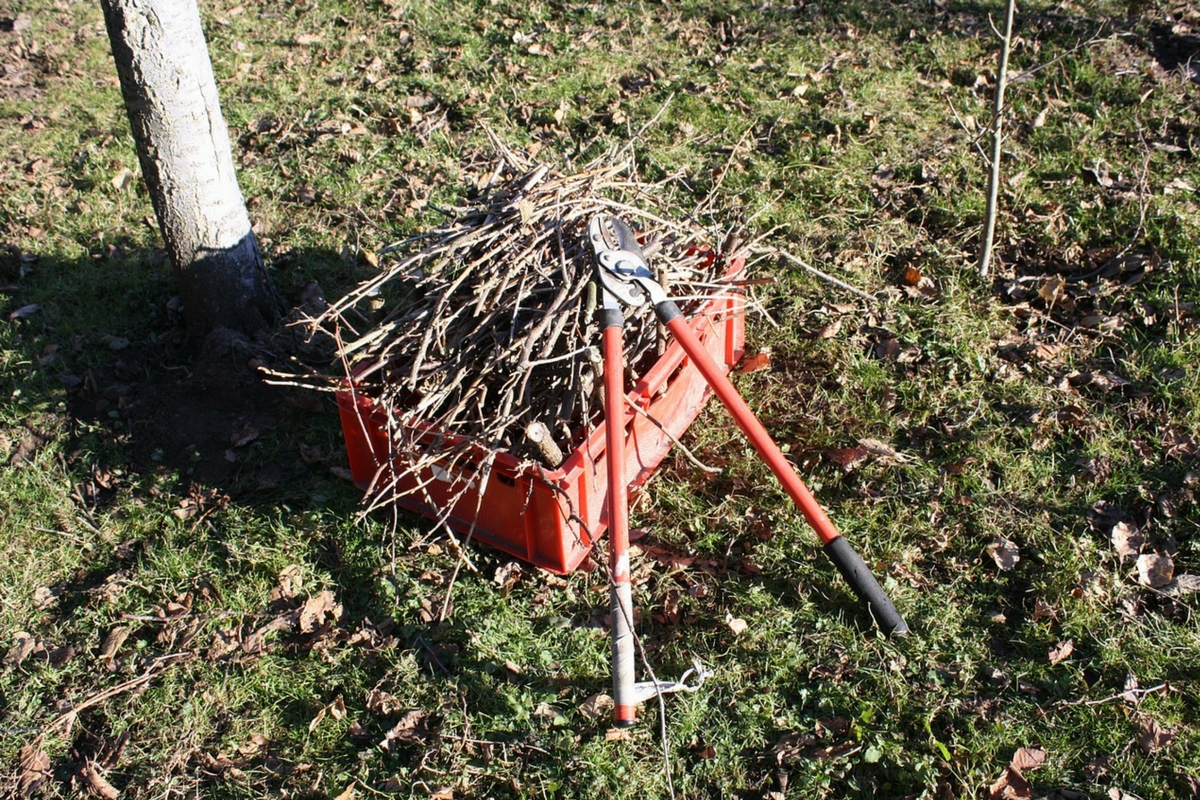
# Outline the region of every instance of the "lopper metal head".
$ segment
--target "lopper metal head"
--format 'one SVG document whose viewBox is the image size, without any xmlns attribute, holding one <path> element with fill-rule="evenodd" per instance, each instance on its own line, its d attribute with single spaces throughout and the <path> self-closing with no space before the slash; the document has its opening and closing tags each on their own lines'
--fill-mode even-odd
<svg viewBox="0 0 1200 800">
<path fill-rule="evenodd" d="M 589 223 L 589 239 L 596 256 L 598 277 L 606 293 L 627 306 L 640 306 L 648 299 L 655 305 L 668 299 L 664 290 L 655 280 L 633 231 L 623 220 L 616 216 L 596 215 Z"/>
</svg>

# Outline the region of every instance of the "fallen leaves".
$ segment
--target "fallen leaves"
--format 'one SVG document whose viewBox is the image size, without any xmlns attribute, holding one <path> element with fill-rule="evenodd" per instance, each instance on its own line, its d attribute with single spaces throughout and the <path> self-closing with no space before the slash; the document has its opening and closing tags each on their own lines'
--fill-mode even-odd
<svg viewBox="0 0 1200 800">
<path fill-rule="evenodd" d="M 883 465 L 888 466 L 911 462 L 912 458 L 898 451 L 889 443 L 873 438 L 864 438 L 859 440 L 856 447 L 826 449 L 824 455 L 840 467 L 845 472 L 849 473 L 862 464 L 869 458 L 873 458 Z"/>
<path fill-rule="evenodd" d="M 1163 588 L 1174 581 L 1174 562 L 1169 556 L 1154 554 L 1143 554 L 1138 557 L 1137 564 L 1138 581 L 1141 585 L 1156 589 Z"/>
<path fill-rule="evenodd" d="M 388 716 L 397 712 L 403 708 L 403 703 L 391 694 L 383 690 L 376 688 L 369 693 L 366 702 L 366 707 L 369 712 L 381 716 Z"/>
<path fill-rule="evenodd" d="M 769 350 L 763 350 L 756 354 L 747 356 L 743 360 L 740 367 L 740 371 L 744 374 L 767 370 L 771 368 L 771 356 Z"/>
<path fill-rule="evenodd" d="M 320 709 L 308 726 L 309 733 L 312 733 L 326 716 L 329 716 L 336 720 L 340 721 L 346 717 L 346 710 L 343 697 L 339 694 L 332 702 Z"/>
<path fill-rule="evenodd" d="M 845 472 L 851 472 L 868 458 L 869 453 L 864 447 L 853 447 L 851 448 L 833 448 L 825 450 L 824 454 L 828 459 L 836 464 Z"/>
<path fill-rule="evenodd" d="M 79 771 L 80 777 L 89 794 L 102 800 L 118 800 L 121 796 L 119 791 L 104 777 L 97 765 L 87 761 Z"/>
<path fill-rule="evenodd" d="M 33 797 L 40 789 L 51 777 L 51 761 L 39 742 L 22 746 L 19 756 L 18 794 L 22 797 Z"/>
<path fill-rule="evenodd" d="M 988 800 L 1025 800 L 1034 796 L 1032 785 L 1024 773 L 1035 771 L 1043 765 L 1047 757 L 1046 751 L 1040 747 L 1027 748 L 1022 747 L 1015 752 L 1010 763 L 988 790 Z"/>
<path fill-rule="evenodd" d="M 340 618 L 342 611 L 342 606 L 336 602 L 335 594 L 330 590 L 325 590 L 306 600 L 299 612 L 298 619 L 298 626 L 301 633 L 308 634 L 314 633 L 320 626 L 324 625 L 327 618 Z"/>
<path fill-rule="evenodd" d="M 1111 542 L 1115 551 L 1122 559 L 1133 558 L 1137 557 L 1145 543 L 1145 537 L 1137 527 L 1123 520 L 1112 527 L 1110 538 Z"/>
<path fill-rule="evenodd" d="M 1049 661 L 1052 665 L 1057 665 L 1071 656 L 1075 648 L 1073 640 L 1067 639 L 1050 648 L 1048 655 Z"/>
<path fill-rule="evenodd" d="M 425 711 L 420 710 L 414 710 L 407 713 L 385 734 L 385 738 L 379 743 L 379 747 L 384 750 L 391 750 L 395 744 L 423 744 L 430 737 L 430 731 L 427 724 Z"/>
<path fill-rule="evenodd" d="M 851 730 L 850 721 L 839 717 L 818 720 L 814 725 L 812 733 L 804 732 L 795 732 L 783 736 L 774 744 L 771 751 L 777 763 L 781 766 L 801 760 L 829 760 L 841 757 L 859 749 L 859 745 L 852 739 L 848 738 Z"/>
<path fill-rule="evenodd" d="M 327 649 L 337 643 L 390 646 L 384 632 L 379 631 L 366 619 L 363 623 L 363 628 L 353 635 L 340 625 L 344 619 L 344 610 L 332 590 L 324 590 L 298 603 L 296 598 L 290 596 L 287 589 L 278 588 L 272 592 L 272 602 L 278 610 L 264 623 L 221 630 L 215 633 L 207 655 L 208 660 L 217 660 L 237 653 L 237 659 L 260 656 L 269 650 L 268 635 L 284 631 L 294 631 L 296 635 L 288 641 L 290 645 L 309 650 Z M 286 570 L 281 575 L 281 580 L 291 584 Z"/>
<path fill-rule="evenodd" d="M 580 712 L 589 720 L 594 721 L 606 716 L 614 707 L 614 701 L 612 697 L 604 693 L 596 693 L 587 698 L 579 707 Z"/>
<path fill-rule="evenodd" d="M 128 626 L 119 626 L 110 630 L 106 636 L 97 657 L 97 662 L 111 670 L 116 670 L 116 656 L 121 646 L 132 632 Z"/>
<path fill-rule="evenodd" d="M 1022 747 L 1015 752 L 1010 765 L 1024 772 L 1031 771 L 1042 766 L 1047 757 L 1047 753 L 1044 749 L 1039 747 L 1029 748 Z"/>
<path fill-rule="evenodd" d="M 1165 729 L 1154 719 L 1145 715 L 1140 721 L 1137 739 L 1138 745 L 1144 754 L 1153 755 L 1164 749 L 1174 741 L 1175 734 Z"/>
<path fill-rule="evenodd" d="M 986 547 L 986 552 L 991 556 L 998 568 L 1004 571 L 1012 571 L 1020 560 L 1020 550 L 1016 543 L 1005 537 L 1001 537 Z"/>
<path fill-rule="evenodd" d="M 34 303 L 19 307 L 10 313 L 8 317 L 10 321 L 18 321 L 27 319 L 40 311 L 42 307 L 40 304 Z"/>
<path fill-rule="evenodd" d="M 57 604 L 59 598 L 63 593 L 64 589 L 60 586 L 52 587 L 43 587 L 36 588 L 33 594 L 33 598 L 35 606 L 38 610 L 44 610 Z"/>
</svg>

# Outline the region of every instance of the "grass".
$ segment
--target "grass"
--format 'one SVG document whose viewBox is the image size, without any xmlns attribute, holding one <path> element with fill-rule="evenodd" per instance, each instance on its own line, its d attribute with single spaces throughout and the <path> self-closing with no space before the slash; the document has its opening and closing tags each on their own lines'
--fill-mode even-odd
<svg viewBox="0 0 1200 800">
<path fill-rule="evenodd" d="M 717 187 L 731 224 L 742 219 L 816 265 L 885 299 L 872 308 L 785 263 L 756 266 L 777 281 L 761 293 L 775 324 L 751 321 L 750 349 L 770 348 L 771 369 L 737 376 L 738 384 L 842 529 L 877 570 L 914 631 L 902 642 L 877 639 L 784 497 L 715 405 L 688 432 L 689 449 L 724 470 L 714 478 L 672 457 L 634 509 L 647 553 L 635 560 L 643 643 L 660 676 L 677 676 L 697 657 L 717 672 L 699 692 L 667 700 L 668 758 L 676 797 L 894 798 L 1192 796 L 1200 780 L 1195 594 L 1171 598 L 1144 587 L 1108 536 L 1119 519 L 1135 525 L 1180 574 L 1200 574 L 1198 490 L 1200 219 L 1194 197 L 1200 92 L 1180 71 L 1200 23 L 1184 3 L 1036 5 L 1019 9 L 994 281 L 974 271 L 986 173 L 974 139 L 986 127 L 997 44 L 987 23 L 1000 4 L 670 5 L 474 2 L 427 5 L 389 1 L 300 5 L 212 2 L 202 10 L 244 192 L 275 279 L 293 303 L 314 279 L 332 296 L 371 271 L 364 254 L 430 225 L 457 196 L 463 156 L 487 148 L 485 126 L 506 143 L 577 164 L 625 142 L 666 106 L 635 147 L 643 175 L 682 175 L 681 208 Z M 9 82 L 0 87 L 0 277 L 6 304 L 0 331 L 0 598 L 0 698 L 0 783 L 54 797 L 85 790 L 89 764 L 127 797 L 203 796 L 626 797 L 668 794 L 655 704 L 627 738 L 580 708 L 608 685 L 604 579 L 595 571 L 556 578 L 529 571 L 508 589 L 493 579 L 508 558 L 473 548 L 479 572 L 459 576 L 448 620 L 435 623 L 457 556 L 417 518 L 357 517 L 357 492 L 331 469 L 344 465 L 334 408 L 282 392 L 252 409 L 188 382 L 193 368 L 144 186 L 112 180 L 137 164 L 97 7 L 22 0 L 5 13 L 31 20 L 0 33 Z M 1020 747 L 1045 750 L 1028 788 L 1001 778 Z M 830 454 L 885 441 L 899 456 L 868 456 L 844 470 Z M 988 550 L 1005 539 L 1021 559 L 1003 571 Z M 312 603 L 325 622 L 273 622 Z M 416 733 L 382 741 L 412 711 Z M 916 292 L 905 270 L 929 278 L 936 291 Z M 1122 269 L 1092 274 L 1120 251 Z"/>
</svg>

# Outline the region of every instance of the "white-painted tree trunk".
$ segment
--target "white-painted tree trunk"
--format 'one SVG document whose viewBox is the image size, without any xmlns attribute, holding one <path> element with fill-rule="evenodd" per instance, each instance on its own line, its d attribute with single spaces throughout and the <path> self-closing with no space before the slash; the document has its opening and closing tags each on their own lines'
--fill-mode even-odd
<svg viewBox="0 0 1200 800">
<path fill-rule="evenodd" d="M 280 304 L 264 266 L 235 174 L 227 128 L 221 113 L 215 80 L 195 0 L 100 0 L 142 170 L 177 278 L 191 335 L 201 338 L 217 327 L 249 332 L 261 329 L 278 316 Z"/>
</svg>

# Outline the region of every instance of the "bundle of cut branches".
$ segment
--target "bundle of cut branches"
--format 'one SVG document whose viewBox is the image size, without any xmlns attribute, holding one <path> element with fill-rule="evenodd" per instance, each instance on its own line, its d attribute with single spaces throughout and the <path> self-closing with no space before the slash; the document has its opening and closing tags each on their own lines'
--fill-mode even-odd
<svg viewBox="0 0 1200 800">
<path fill-rule="evenodd" d="M 668 186 L 638 181 L 629 162 L 591 165 L 574 174 L 563 174 L 504 149 L 491 171 L 480 174 L 475 195 L 440 227 L 384 249 L 390 257 L 379 272 L 312 320 L 313 327 L 335 337 L 347 380 L 388 414 L 392 435 L 392 459 L 414 475 L 434 461 L 484 448 L 531 457 L 526 431 L 538 430 L 564 451 L 576 446 L 602 422 L 599 331 L 593 317 L 596 304 L 594 257 L 585 235 L 588 222 L 596 214 L 617 214 L 646 235 L 643 247 L 660 281 L 687 312 L 714 295 L 737 290 L 722 253 L 714 253 L 714 233 L 695 223 L 671 221 Z M 651 308 L 626 310 L 626 375 L 631 382 L 653 364 L 664 342 Z M 386 494 L 390 487 L 372 487 L 376 495 Z"/>
</svg>

